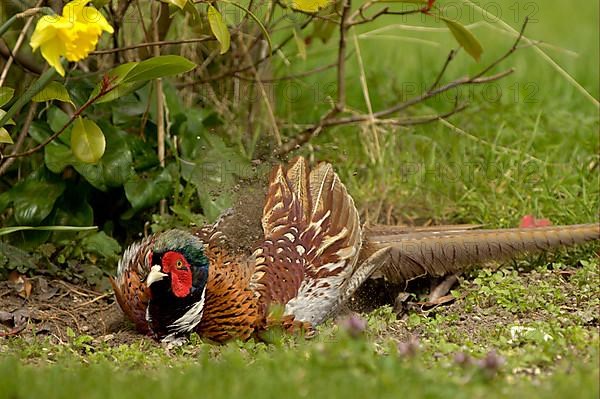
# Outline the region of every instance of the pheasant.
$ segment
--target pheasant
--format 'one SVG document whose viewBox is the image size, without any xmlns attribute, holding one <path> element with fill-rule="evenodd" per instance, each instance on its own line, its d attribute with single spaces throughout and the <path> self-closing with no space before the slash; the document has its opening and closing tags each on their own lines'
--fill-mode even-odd
<svg viewBox="0 0 600 399">
<path fill-rule="evenodd" d="M 252 251 L 232 250 L 227 237 L 219 227 L 220 223 L 189 231 L 173 230 L 155 234 L 131 245 L 124 253 L 118 265 L 117 277 L 111 279 L 117 301 L 125 314 L 139 330 L 165 342 L 177 342 L 193 332 L 208 340 L 222 342 L 235 338 L 246 340 L 276 326 L 290 332 L 312 333 L 312 328 L 330 318 L 370 276 L 385 277 L 397 283 L 427 275 L 439 277 L 461 271 L 466 266 L 513 257 L 519 253 L 543 250 L 563 245 L 571 245 L 600 239 L 600 223 L 496 230 L 484 230 L 468 225 L 442 226 L 415 228 L 388 226 L 362 226 L 354 202 L 330 164 L 322 163 L 310 170 L 304 158 L 298 157 L 286 166 L 275 166 L 271 172 L 261 220 L 263 235 Z"/>
</svg>

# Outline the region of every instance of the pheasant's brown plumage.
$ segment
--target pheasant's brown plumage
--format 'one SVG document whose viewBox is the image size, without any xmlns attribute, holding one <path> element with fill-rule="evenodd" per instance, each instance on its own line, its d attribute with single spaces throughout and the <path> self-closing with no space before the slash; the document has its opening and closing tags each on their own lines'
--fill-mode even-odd
<svg viewBox="0 0 600 399">
<path fill-rule="evenodd" d="M 157 338 L 169 340 L 194 332 L 218 343 L 234 338 L 248 339 L 275 325 L 290 331 L 310 331 L 311 326 L 322 322 L 334 314 L 337 308 L 351 297 L 357 288 L 369 277 L 383 277 L 399 284 L 424 275 L 439 276 L 458 272 L 470 265 L 511 257 L 523 252 L 539 251 L 562 245 L 570 245 L 600 238 L 600 224 L 496 230 L 482 230 L 473 225 L 439 226 L 416 228 L 397 226 L 381 226 L 361 227 L 358 214 L 352 199 L 329 164 L 323 163 L 310 170 L 304 158 L 297 158 L 286 167 L 278 166 L 273 169 L 264 205 L 262 221 L 263 238 L 252 251 L 229 251 L 228 238 L 223 234 L 219 223 L 189 233 L 175 230 L 157 234 L 129 247 L 120 262 L 117 277 L 111 280 L 117 300 L 126 315 L 141 332 L 153 332 Z"/>
</svg>

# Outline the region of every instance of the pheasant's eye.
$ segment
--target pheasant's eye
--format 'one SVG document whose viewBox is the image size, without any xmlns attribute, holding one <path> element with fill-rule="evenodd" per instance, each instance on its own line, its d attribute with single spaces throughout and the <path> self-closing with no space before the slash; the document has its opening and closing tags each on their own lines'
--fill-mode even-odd
<svg viewBox="0 0 600 399">
<path fill-rule="evenodd" d="M 179 270 L 185 270 L 186 268 L 182 261 L 183 260 L 177 260 L 176 263 L 176 268 Z"/>
</svg>

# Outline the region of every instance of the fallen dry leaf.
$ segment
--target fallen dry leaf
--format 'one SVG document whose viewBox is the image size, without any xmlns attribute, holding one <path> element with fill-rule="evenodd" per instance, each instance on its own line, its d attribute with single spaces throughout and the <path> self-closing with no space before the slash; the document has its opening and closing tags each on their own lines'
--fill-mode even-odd
<svg viewBox="0 0 600 399">
<path fill-rule="evenodd" d="M 10 336 L 18 334 L 26 328 L 29 318 L 29 312 L 26 308 L 22 308 L 12 312 L 0 311 L 0 321 L 7 324 L 12 321 L 12 328 L 7 331 L 0 331 L 0 337 L 5 336 Z"/>
<path fill-rule="evenodd" d="M 32 290 L 32 284 L 26 276 L 20 274 L 16 271 L 12 271 L 9 275 L 8 280 L 10 285 L 17 293 L 21 297 L 26 299 L 30 297 Z"/>
<path fill-rule="evenodd" d="M 38 286 L 39 292 L 39 297 L 38 295 L 39 300 L 46 301 L 50 299 L 55 296 L 58 292 L 58 288 L 49 286 L 48 282 L 42 277 L 37 277 Z"/>
</svg>

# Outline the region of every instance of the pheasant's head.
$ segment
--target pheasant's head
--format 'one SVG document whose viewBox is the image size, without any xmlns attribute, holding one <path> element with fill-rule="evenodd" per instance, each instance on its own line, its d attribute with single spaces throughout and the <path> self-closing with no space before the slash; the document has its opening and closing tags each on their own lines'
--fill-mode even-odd
<svg viewBox="0 0 600 399">
<path fill-rule="evenodd" d="M 202 241 L 190 233 L 179 230 L 171 230 L 157 235 L 151 250 L 147 255 L 147 262 L 152 266 L 145 282 L 151 291 L 151 298 L 147 313 L 147 317 L 151 327 L 157 336 L 161 337 L 168 334 L 189 333 L 201 320 L 205 297 L 205 291 L 208 275 L 209 261 L 204 252 L 204 245 Z"/>
</svg>

